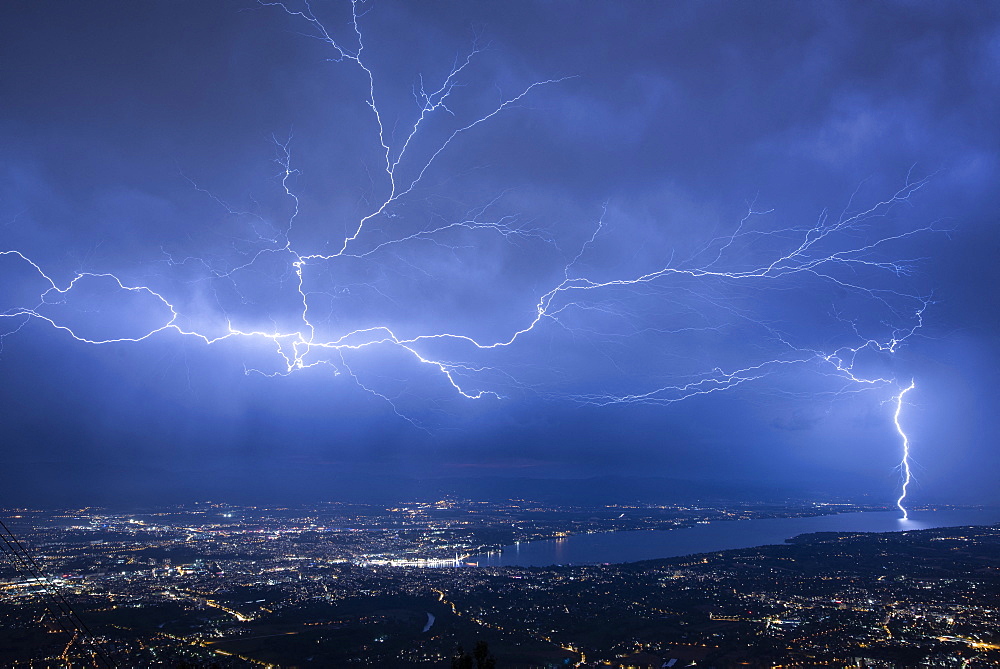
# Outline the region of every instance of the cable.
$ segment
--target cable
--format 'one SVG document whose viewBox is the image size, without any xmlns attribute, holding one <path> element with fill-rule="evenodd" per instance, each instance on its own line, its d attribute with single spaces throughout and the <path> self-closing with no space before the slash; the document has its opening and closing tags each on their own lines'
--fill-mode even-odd
<svg viewBox="0 0 1000 669">
<path fill-rule="evenodd" d="M 17 569 L 24 569 L 38 582 L 43 585 L 43 590 L 48 595 L 49 605 L 54 605 L 56 621 L 60 628 L 73 639 L 78 635 L 83 639 L 93 641 L 88 646 L 92 653 L 96 664 L 114 669 L 117 665 L 104 653 L 96 641 L 96 637 L 76 612 L 54 583 L 49 579 L 40 566 L 2 520 L 0 520 L 0 537 L 4 546 L 3 551 L 12 561 Z M 67 620 L 71 627 L 66 627 Z"/>
</svg>

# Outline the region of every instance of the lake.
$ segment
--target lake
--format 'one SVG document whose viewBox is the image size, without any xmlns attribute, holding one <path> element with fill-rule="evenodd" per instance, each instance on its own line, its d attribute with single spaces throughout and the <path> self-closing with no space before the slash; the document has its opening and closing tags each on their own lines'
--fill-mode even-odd
<svg viewBox="0 0 1000 669">
<path fill-rule="evenodd" d="M 797 518 L 773 518 L 749 520 L 716 521 L 687 528 L 609 532 L 573 535 L 556 539 L 521 543 L 505 547 L 501 551 L 469 557 L 466 563 L 476 563 L 480 566 L 525 566 L 576 565 L 632 562 L 651 559 L 675 557 L 698 553 L 779 544 L 796 535 L 817 532 L 888 532 L 968 525 L 989 525 L 1000 522 L 1000 509 L 943 510 L 911 511 L 908 520 L 902 520 L 898 511 L 849 513 Z"/>
</svg>

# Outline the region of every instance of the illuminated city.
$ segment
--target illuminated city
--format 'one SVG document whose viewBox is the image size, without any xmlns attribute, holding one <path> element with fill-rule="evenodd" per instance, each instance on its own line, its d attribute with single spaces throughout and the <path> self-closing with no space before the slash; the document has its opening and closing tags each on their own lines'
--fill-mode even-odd
<svg viewBox="0 0 1000 669">
<path fill-rule="evenodd" d="M 594 533 L 677 532 L 701 524 L 721 526 L 760 519 L 818 518 L 826 514 L 879 514 L 883 509 L 846 504 L 755 504 L 712 506 L 659 505 L 555 506 L 520 500 L 492 503 L 445 499 L 395 506 L 329 503 L 308 508 L 244 507 L 212 503 L 126 514 L 91 508 L 50 512 L 6 509 L 9 525 L 49 577 L 41 580 L 8 568 L 0 581 L 7 639 L 21 642 L 0 656 L 4 666 L 49 666 L 98 658 L 116 666 L 204 666 L 221 661 L 223 666 L 412 666 L 426 663 L 446 666 L 456 649 L 486 639 L 500 666 L 657 666 L 672 659 L 702 666 L 813 666 L 820 664 L 884 667 L 921 663 L 927 666 L 1000 666 L 998 590 L 1000 528 L 954 527 L 894 533 L 816 532 L 776 545 L 622 564 L 532 567 L 490 567 L 471 556 L 548 538 L 557 544 Z M 87 638 L 69 637 L 59 617 L 37 616 L 51 606 L 54 592 L 71 598 L 74 615 L 87 622 Z"/>
<path fill-rule="evenodd" d="M 432 666 L 450 667 L 998 667 L 997 620 L 1000 321 L 1000 189 L 1000 7 L 994 3 L 864 2 L 483 3 L 382 0 L 242 0 L 66 3 L 42 0 L 0 6 L 0 572 L 0 665 L 21 667 Z"/>
</svg>

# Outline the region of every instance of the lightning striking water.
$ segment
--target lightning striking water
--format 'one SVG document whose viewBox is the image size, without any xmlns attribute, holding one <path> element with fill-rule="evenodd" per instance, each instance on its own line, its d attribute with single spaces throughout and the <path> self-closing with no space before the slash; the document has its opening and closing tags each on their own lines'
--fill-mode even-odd
<svg viewBox="0 0 1000 669">
<path fill-rule="evenodd" d="M 902 440 L 902 455 L 900 466 L 903 478 L 902 482 L 901 493 L 896 502 L 897 507 L 903 512 L 903 520 L 908 520 L 908 510 L 902 505 L 907 495 L 908 487 L 911 481 L 911 473 L 909 439 L 902 427 L 899 420 L 903 404 L 903 399 L 906 394 L 915 387 L 915 381 L 911 380 L 910 385 L 901 391 L 895 398 L 896 404 L 896 408 L 894 414 L 894 422 L 896 429 Z"/>
<path fill-rule="evenodd" d="M 163 268 L 180 273 L 178 280 L 132 281 L 119 272 L 79 271 L 64 282 L 22 250 L 0 250 L 0 259 L 17 263 L 27 271 L 20 282 L 41 285 L 31 301 L 4 307 L 0 320 L 12 323 L 0 340 L 40 321 L 86 345 L 112 345 L 178 335 L 215 347 L 236 339 L 263 343 L 273 356 L 244 366 L 247 373 L 280 376 L 324 367 L 389 403 L 396 414 L 417 424 L 398 404 L 401 391 L 383 386 L 384 376 L 364 374 L 369 352 L 400 353 L 416 368 L 428 370 L 458 397 L 473 400 L 528 393 L 593 405 L 666 404 L 730 389 L 794 368 L 841 380 L 837 393 L 892 386 L 894 378 L 860 370 L 863 356 L 891 354 L 920 328 L 930 299 L 895 285 L 912 272 L 917 259 L 892 257 L 891 250 L 933 227 L 880 225 L 927 184 L 927 178 L 908 178 L 896 192 L 859 208 L 852 199 L 839 217 L 824 212 L 812 225 L 765 225 L 772 212 L 749 208 L 732 232 L 717 236 L 679 256 L 673 248 L 632 269 L 619 261 L 602 264 L 602 240 L 609 235 L 615 213 L 607 203 L 582 235 L 576 230 L 563 237 L 503 210 L 503 193 L 459 216 L 437 215 L 415 223 L 407 207 L 430 198 L 421 189 L 436 166 L 470 132 L 521 106 L 530 95 L 568 80 L 568 76 L 537 80 L 497 99 L 488 110 L 463 118 L 452 102 L 482 50 L 476 44 L 433 86 L 421 81 L 412 94 L 417 108 L 410 122 L 390 124 L 379 97 L 376 74 L 366 57 L 358 0 L 351 3 L 349 41 L 336 38 L 305 1 L 298 10 L 282 2 L 260 2 L 304 21 L 314 37 L 333 51 L 329 61 L 354 67 L 361 76 L 380 163 L 365 210 L 337 236 L 329 220 L 307 215 L 296 187 L 293 137 L 274 141 L 281 194 L 291 211 L 280 225 L 254 211 L 239 211 L 191 179 L 187 180 L 233 217 L 250 221 L 250 234 L 225 256 L 163 250 Z M 510 254 L 531 249 L 527 262 L 543 256 L 553 265 L 529 300 L 521 294 L 505 302 L 496 290 L 481 297 L 507 311 L 503 317 L 479 327 L 474 316 L 452 315 L 443 328 L 406 306 L 412 293 L 388 294 L 382 278 L 390 267 L 436 287 L 424 306 L 435 307 L 463 274 L 476 270 L 464 254 L 471 248 L 503 265 Z M 838 333 L 810 333 L 767 316 L 768 295 L 799 290 L 808 303 L 815 291 L 834 289 L 846 307 L 830 306 Z M 622 373 L 610 383 L 588 381 L 588 391 L 560 386 L 560 376 L 600 369 L 605 360 Z M 530 360 L 544 339 L 574 343 L 577 357 L 559 367 L 562 353 L 546 354 L 546 365 Z M 732 338 L 725 357 L 698 369 L 701 337 Z M 662 359 L 627 361 L 629 340 L 655 341 Z M 898 421 L 903 396 L 912 385 L 897 396 L 896 425 L 904 440 L 904 481 L 900 510 L 909 480 L 908 443 Z M 442 276 L 426 256 L 450 269 Z M 108 309 L 118 309 L 122 320 L 107 317 Z M 255 313 L 248 305 L 269 303 Z M 499 279 L 515 285 L 509 273 Z"/>
</svg>

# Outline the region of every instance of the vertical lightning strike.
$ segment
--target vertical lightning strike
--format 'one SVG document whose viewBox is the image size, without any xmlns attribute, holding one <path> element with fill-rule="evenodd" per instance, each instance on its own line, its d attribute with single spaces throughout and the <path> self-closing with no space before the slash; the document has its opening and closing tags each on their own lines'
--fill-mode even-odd
<svg viewBox="0 0 1000 669">
<path fill-rule="evenodd" d="M 894 399 L 896 400 L 896 407 L 894 415 L 894 423 L 897 431 L 902 438 L 903 452 L 900 467 L 902 471 L 903 477 L 901 493 L 896 503 L 898 508 L 903 512 L 902 520 L 908 520 L 908 510 L 903 506 L 903 502 L 907 495 L 907 490 L 912 478 L 911 474 L 910 459 L 909 440 L 900 423 L 899 419 L 903 403 L 903 399 L 906 394 L 915 387 L 915 382 L 911 379 L 911 384 L 900 392 Z"/>
<path fill-rule="evenodd" d="M 492 213 L 501 195 L 459 217 L 408 227 L 401 224 L 426 175 L 446 152 L 461 150 L 459 138 L 515 108 L 539 90 L 571 77 L 543 79 L 521 87 L 435 136 L 431 118 L 457 115 L 449 105 L 481 50 L 474 45 L 435 85 L 425 87 L 423 77 L 415 94 L 416 107 L 397 140 L 377 94 L 376 73 L 366 58 L 358 0 L 350 0 L 349 43 L 334 38 L 305 0 L 297 10 L 278 0 L 258 0 L 306 22 L 317 38 L 332 50 L 329 60 L 361 71 L 364 101 L 376 124 L 371 140 L 380 157 L 378 196 L 338 236 L 311 243 L 292 232 L 322 230 L 296 195 L 290 138 L 275 142 L 281 194 L 290 200 L 292 212 L 280 226 L 253 212 L 240 212 L 188 179 L 232 215 L 253 217 L 251 237 L 228 262 L 165 253 L 168 267 L 183 270 L 186 264 L 203 267 L 202 281 L 234 289 L 245 305 L 255 303 L 254 284 L 239 283 L 242 276 L 270 262 L 283 267 L 282 279 L 293 288 L 280 305 L 297 317 L 279 325 L 265 310 L 248 324 L 217 298 L 224 326 L 208 326 L 196 319 L 173 292 L 154 284 L 147 286 L 107 272 L 79 272 L 66 282 L 21 251 L 0 249 L 0 261 L 25 274 L 24 283 L 39 291 L 0 308 L 0 342 L 37 320 L 84 344 L 117 344 L 173 335 L 196 339 L 209 346 L 228 340 L 254 339 L 277 356 L 273 368 L 244 367 L 248 373 L 280 376 L 320 366 L 351 378 L 361 389 L 387 402 L 396 414 L 421 428 L 393 404 L 395 394 L 363 380 L 349 357 L 375 349 L 401 354 L 418 368 L 434 372 L 448 390 L 467 399 L 502 398 L 505 387 L 523 388 L 539 396 L 590 405 L 667 404 L 735 388 L 793 367 L 836 378 L 857 391 L 894 385 L 895 379 L 865 376 L 860 358 L 891 354 L 921 327 L 929 298 L 895 289 L 896 281 L 911 274 L 918 259 L 888 259 L 886 249 L 935 229 L 931 225 L 903 230 L 877 224 L 897 205 L 908 202 L 929 180 L 908 178 L 896 192 L 865 207 L 854 207 L 853 197 L 839 217 L 823 213 L 816 222 L 773 229 L 758 222 L 770 211 L 756 211 L 753 204 L 732 232 L 710 240 L 689 257 L 676 260 L 673 248 L 660 249 L 652 261 L 600 269 L 601 243 L 616 217 L 605 204 L 590 234 L 562 249 L 551 232 L 520 223 L 517 216 Z M 477 331 L 452 319 L 436 324 L 392 312 L 348 314 L 342 324 L 323 314 L 322 301 L 348 291 L 353 263 L 410 262 L 398 249 L 486 249 L 495 237 L 516 248 L 533 242 L 559 254 L 552 268 L 524 295 L 507 300 L 511 318 Z M 515 348 L 532 357 L 541 338 L 567 333 L 570 338 L 618 345 L 630 338 L 654 338 L 664 360 L 682 359 L 685 349 L 670 347 L 670 338 L 703 332 L 719 338 L 735 332 L 734 322 L 761 337 L 722 362 L 714 357 L 701 368 L 672 367 L 652 359 L 646 387 L 587 388 L 529 378 L 531 366 L 513 357 Z M 843 332 L 820 343 L 808 335 L 777 330 L 776 319 L 727 302 L 728 290 L 789 291 L 818 283 L 889 315 L 873 333 L 861 318 L 834 315 Z M 98 292 L 104 303 L 144 300 L 149 321 L 119 324 L 112 319 L 82 324 L 57 310 L 90 288 L 108 285 L 115 290 L 113 297 Z M 897 504 L 907 518 L 903 504 L 910 479 L 909 442 L 899 422 L 903 397 L 914 385 L 896 395 L 895 425 L 903 440 L 903 488 Z M 590 369 L 595 355 L 591 349 L 573 352 L 573 362 Z M 379 285 L 356 282 L 395 305 L 397 296 L 384 294 Z M 630 298 L 651 300 L 631 314 Z M 435 276 L 447 292 L 447 277 Z M 630 375 L 611 360 L 624 379 Z M 602 320 L 620 319 L 605 328 Z M 87 315 L 85 299 L 78 312 Z"/>
</svg>

